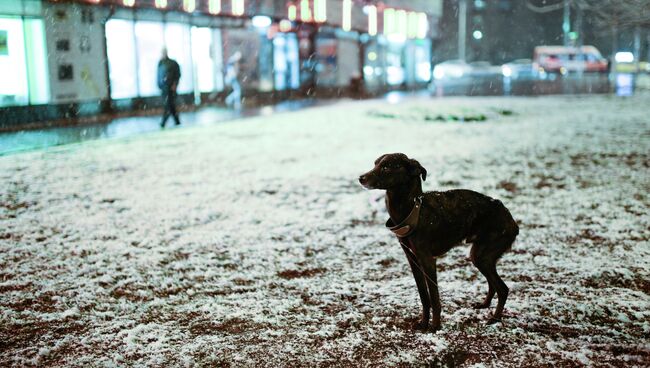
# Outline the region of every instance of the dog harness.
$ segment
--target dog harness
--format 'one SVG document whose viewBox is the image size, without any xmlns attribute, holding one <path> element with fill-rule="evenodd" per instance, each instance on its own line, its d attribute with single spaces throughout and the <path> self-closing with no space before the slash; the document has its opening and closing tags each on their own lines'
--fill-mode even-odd
<svg viewBox="0 0 650 368">
<path fill-rule="evenodd" d="M 407 237 L 413 233 L 416 229 L 419 222 L 419 216 L 422 203 L 422 195 L 414 199 L 415 203 L 414 207 L 406 218 L 399 225 L 394 225 L 394 222 L 389 218 L 387 221 L 385 226 L 399 238 L 403 238 Z"/>
</svg>

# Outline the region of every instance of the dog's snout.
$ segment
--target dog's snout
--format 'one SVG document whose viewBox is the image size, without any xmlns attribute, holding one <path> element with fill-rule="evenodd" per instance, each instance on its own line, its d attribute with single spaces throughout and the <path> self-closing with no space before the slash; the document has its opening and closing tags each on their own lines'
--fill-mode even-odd
<svg viewBox="0 0 650 368">
<path fill-rule="evenodd" d="M 361 175 L 359 178 L 359 182 L 362 184 L 364 184 L 367 180 L 367 176 L 365 175 Z"/>
</svg>

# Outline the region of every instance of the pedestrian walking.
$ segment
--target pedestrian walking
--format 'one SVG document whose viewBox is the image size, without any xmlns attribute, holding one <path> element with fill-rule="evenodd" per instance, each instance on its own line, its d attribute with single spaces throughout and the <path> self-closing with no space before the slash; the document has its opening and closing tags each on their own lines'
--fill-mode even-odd
<svg viewBox="0 0 650 368">
<path fill-rule="evenodd" d="M 171 114 L 174 119 L 176 125 L 180 124 L 179 116 L 176 109 L 176 93 L 181 74 L 179 64 L 174 60 L 168 57 L 167 49 L 163 49 L 161 59 L 158 64 L 158 86 L 161 90 L 164 103 L 164 113 L 160 124 L 163 128 Z"/>
<path fill-rule="evenodd" d="M 227 85 L 231 86 L 232 91 L 226 98 L 225 102 L 229 106 L 231 106 L 238 110 L 241 108 L 241 86 L 239 78 L 240 72 L 240 63 L 242 55 L 238 50 L 227 61 L 225 81 Z"/>
</svg>

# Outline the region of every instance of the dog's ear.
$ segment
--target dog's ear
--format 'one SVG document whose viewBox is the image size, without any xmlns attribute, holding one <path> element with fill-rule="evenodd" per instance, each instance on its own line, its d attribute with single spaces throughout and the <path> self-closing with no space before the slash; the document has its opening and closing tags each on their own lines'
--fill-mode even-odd
<svg viewBox="0 0 650 368">
<path fill-rule="evenodd" d="M 374 163 L 375 165 L 379 164 L 380 161 L 386 156 L 388 155 L 386 154 L 381 155 L 379 158 L 376 159 Z"/>
<path fill-rule="evenodd" d="M 422 167 L 418 161 L 414 159 L 410 159 L 409 161 L 410 167 L 410 171 L 411 175 L 416 176 L 421 176 L 423 181 L 426 181 L 427 171 L 424 167 Z"/>
</svg>

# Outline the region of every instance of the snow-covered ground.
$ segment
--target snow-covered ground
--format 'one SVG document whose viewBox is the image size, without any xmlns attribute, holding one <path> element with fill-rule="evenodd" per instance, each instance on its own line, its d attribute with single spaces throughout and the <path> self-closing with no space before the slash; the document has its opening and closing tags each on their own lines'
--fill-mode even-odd
<svg viewBox="0 0 650 368">
<path fill-rule="evenodd" d="M 98 141 L 0 157 L 0 365 L 79 366 L 387 366 L 436 365 L 516 367 L 535 365 L 649 366 L 650 362 L 650 198 L 650 97 L 645 95 L 624 99 L 607 96 L 585 97 L 415 99 L 392 105 L 383 101 L 353 102 L 211 126 L 172 130 L 127 139 Z M 521 232 L 512 250 L 501 259 L 500 272 L 511 289 L 503 323 L 486 327 L 487 312 L 469 308 L 486 293 L 486 282 L 468 260 L 468 247 L 457 247 L 438 263 L 443 310 L 443 329 L 435 334 L 412 332 L 408 326 L 419 315 L 419 298 L 403 252 L 383 224 L 387 217 L 380 192 L 365 191 L 355 182 L 379 154 L 398 151 L 418 159 L 430 173 L 424 189 L 470 188 L 501 199 L 520 223 Z M 454 117 L 483 120 L 478 122 L 454 122 Z"/>
</svg>

